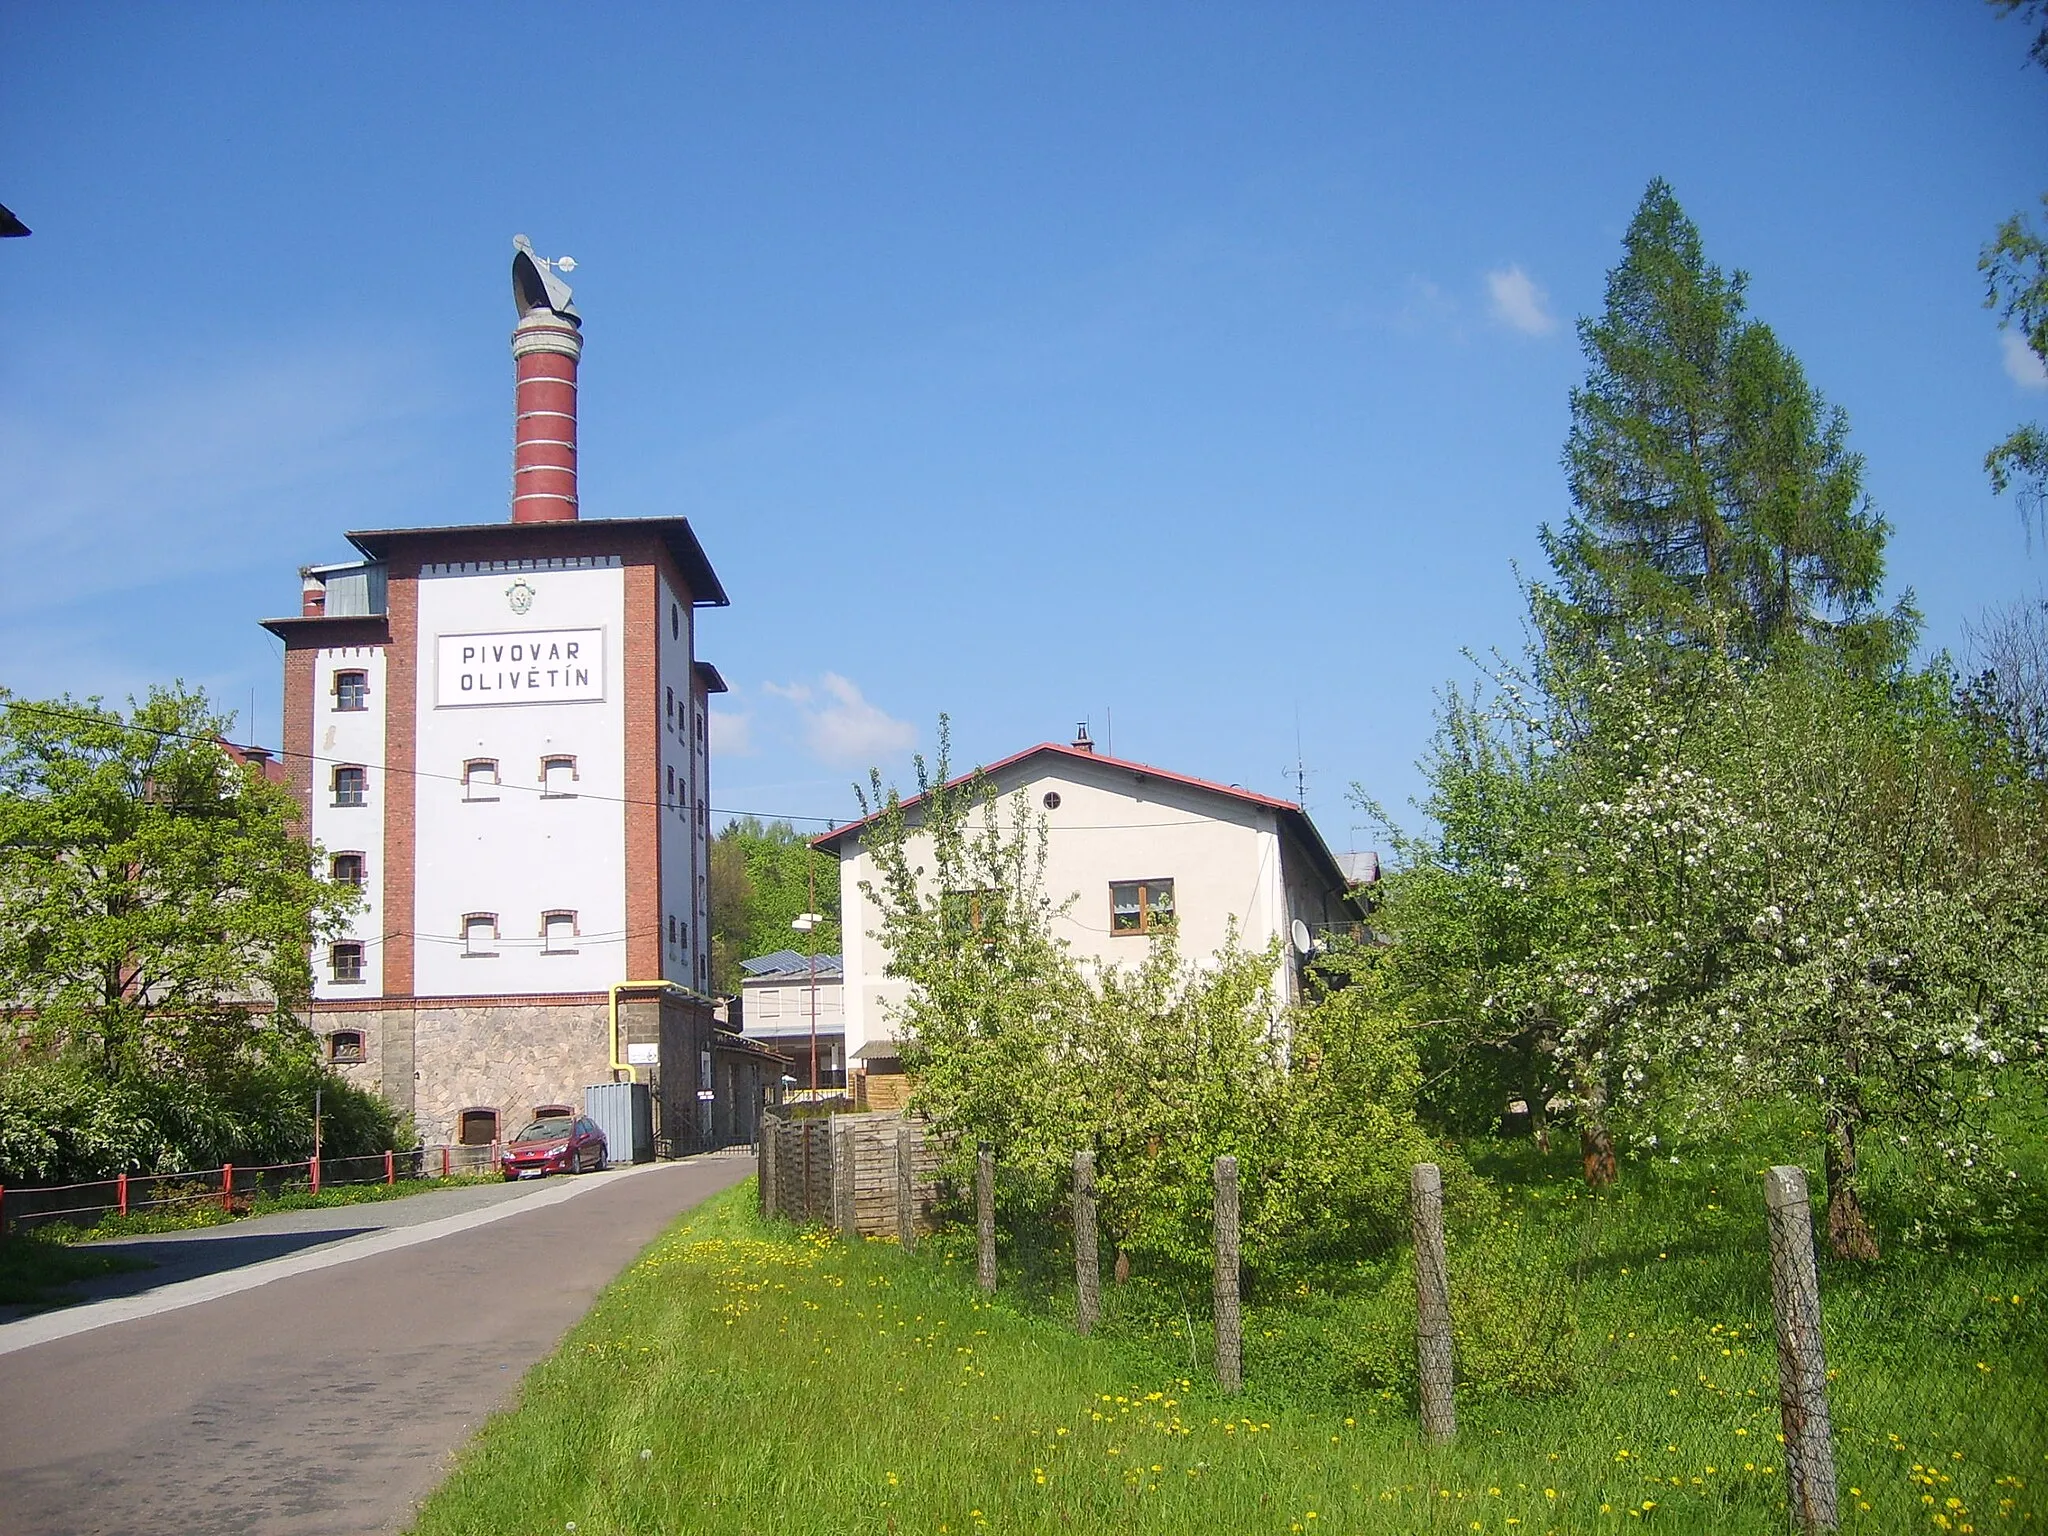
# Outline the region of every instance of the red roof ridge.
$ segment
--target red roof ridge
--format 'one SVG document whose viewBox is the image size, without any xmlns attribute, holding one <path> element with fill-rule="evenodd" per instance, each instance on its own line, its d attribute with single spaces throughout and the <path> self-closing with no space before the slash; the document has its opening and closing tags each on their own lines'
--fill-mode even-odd
<svg viewBox="0 0 2048 1536">
<path fill-rule="evenodd" d="M 1040 753 L 1050 752 L 1079 761 L 1100 764 L 1215 794 L 1265 808 L 1304 815 L 1300 804 L 1152 765 L 1049 741 L 1030 746 L 978 769 L 954 776 L 943 787 L 950 788 L 970 780 L 976 772 L 993 775 Z M 812 846 L 824 847 L 872 823 L 881 812 L 876 812 L 811 839 Z M 901 801 L 905 809 L 921 803 L 925 796 L 920 794 Z"/>
</svg>

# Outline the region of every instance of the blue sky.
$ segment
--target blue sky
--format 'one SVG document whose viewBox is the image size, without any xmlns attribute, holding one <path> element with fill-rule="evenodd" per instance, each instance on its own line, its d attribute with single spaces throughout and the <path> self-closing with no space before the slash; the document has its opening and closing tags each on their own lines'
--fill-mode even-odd
<svg viewBox="0 0 2048 1536">
<path fill-rule="evenodd" d="M 72 3 L 0 10 L 0 198 L 37 230 L 0 253 L 0 683 L 29 694 L 121 694 L 182 675 L 277 734 L 279 655 L 255 620 L 295 609 L 298 564 L 344 557 L 343 529 L 503 518 L 510 443 L 509 237 L 573 256 L 585 330 L 582 494 L 590 516 L 688 515 L 735 601 L 703 619 L 699 649 L 736 685 L 713 748 L 716 806 L 840 818 L 869 762 L 898 778 L 947 710 L 962 760 L 992 759 L 1088 720 L 1120 755 L 1280 793 L 1299 738 L 1311 807 L 1334 847 L 1371 842 L 1343 797 L 1352 780 L 1397 807 L 1415 793 L 1438 688 L 1470 671 L 1460 652 L 1517 642 L 1516 563 L 1539 570 L 1536 527 L 1568 511 L 1558 461 L 1581 359 L 1571 322 L 1593 309 L 1645 182 L 1667 176 L 1719 262 L 1752 273 L 1752 300 L 1849 416 L 1875 502 L 1892 521 L 1891 587 L 1916 589 L 1932 646 L 1955 646 L 1981 608 L 2041 589 L 2045 559 L 1982 480 L 1983 451 L 2048 399 L 2005 355 L 1974 264 L 1995 223 L 2048 188 L 2048 75 L 2025 67 L 2025 31 L 1976 5 L 1621 5 L 113 6 Z"/>
</svg>

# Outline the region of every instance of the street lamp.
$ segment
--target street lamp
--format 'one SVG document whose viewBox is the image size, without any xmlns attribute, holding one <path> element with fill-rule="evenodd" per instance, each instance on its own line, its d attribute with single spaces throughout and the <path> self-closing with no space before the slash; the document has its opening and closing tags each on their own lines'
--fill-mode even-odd
<svg viewBox="0 0 2048 1536">
<path fill-rule="evenodd" d="M 809 977 L 810 1051 L 810 1074 L 811 1102 L 816 1103 L 818 1096 L 817 1021 L 816 970 L 815 941 L 810 937 L 814 929 L 825 920 L 822 916 L 813 912 L 804 912 L 792 921 L 792 928 L 805 936 Z"/>
</svg>

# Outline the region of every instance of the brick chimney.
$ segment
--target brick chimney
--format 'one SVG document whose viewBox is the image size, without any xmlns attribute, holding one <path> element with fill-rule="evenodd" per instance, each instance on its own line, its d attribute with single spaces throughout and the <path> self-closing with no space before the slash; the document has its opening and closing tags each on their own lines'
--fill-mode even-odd
<svg viewBox="0 0 2048 1536">
<path fill-rule="evenodd" d="M 535 257 L 525 236 L 516 237 L 512 288 L 521 317 L 510 339 L 515 365 L 515 450 L 511 517 L 514 522 L 573 521 L 579 516 L 577 481 L 577 375 L 581 349 L 580 320 L 566 284 L 555 274 L 552 264 Z"/>
<path fill-rule="evenodd" d="M 1075 737 L 1071 743 L 1072 748 L 1091 754 L 1095 753 L 1095 747 L 1085 721 L 1078 725 Z"/>
</svg>

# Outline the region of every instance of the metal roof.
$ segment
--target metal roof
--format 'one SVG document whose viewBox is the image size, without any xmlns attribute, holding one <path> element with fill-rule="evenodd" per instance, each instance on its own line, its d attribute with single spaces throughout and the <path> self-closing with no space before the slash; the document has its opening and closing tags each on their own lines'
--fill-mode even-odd
<svg viewBox="0 0 2048 1536">
<path fill-rule="evenodd" d="M 812 958 L 791 949 L 783 949 L 769 954 L 741 961 L 741 968 L 752 978 L 765 979 L 808 978 L 811 973 Z M 816 955 L 816 973 L 820 979 L 839 979 L 843 973 L 842 955 L 836 953 Z"/>
</svg>

